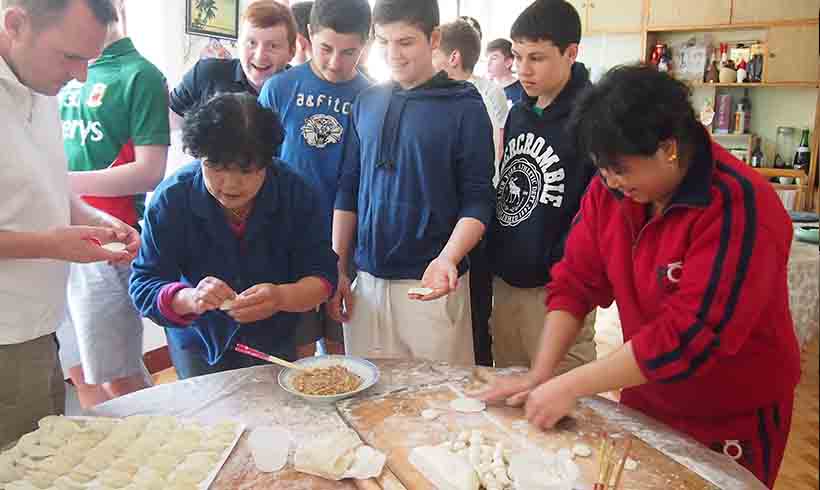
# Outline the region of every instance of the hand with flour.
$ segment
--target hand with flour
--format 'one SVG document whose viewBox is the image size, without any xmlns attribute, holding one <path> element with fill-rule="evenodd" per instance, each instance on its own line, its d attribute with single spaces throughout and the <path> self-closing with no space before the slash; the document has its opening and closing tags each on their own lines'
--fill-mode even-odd
<svg viewBox="0 0 820 490">
<path fill-rule="evenodd" d="M 172 303 L 172 307 L 175 313 L 181 316 L 185 316 L 193 314 L 197 315 L 201 315 L 209 311 L 218 310 L 225 302 L 233 299 L 237 295 L 227 283 L 217 278 L 211 277 L 206 277 L 200 281 L 195 288 L 188 288 L 180 290 L 174 297 Z"/>
<path fill-rule="evenodd" d="M 421 281 L 421 285 L 432 290 L 429 294 L 423 295 L 416 293 L 412 291 L 407 294 L 410 299 L 424 301 L 431 301 L 443 297 L 456 290 L 459 281 L 457 265 L 452 261 L 446 258 L 440 256 L 430 262 L 424 273 Z"/>
<path fill-rule="evenodd" d="M 542 382 L 531 372 L 524 374 L 505 376 L 499 377 L 493 380 L 489 388 L 473 395 L 477 398 L 489 404 L 505 404 L 508 406 L 519 407 L 524 405 L 530 392 Z"/>
<path fill-rule="evenodd" d="M 231 309 L 228 313 L 233 319 L 240 323 L 251 323 L 269 318 L 283 309 L 284 298 L 283 297 L 283 287 L 275 284 L 266 283 L 253 286 L 238 295 L 232 305 Z"/>
</svg>

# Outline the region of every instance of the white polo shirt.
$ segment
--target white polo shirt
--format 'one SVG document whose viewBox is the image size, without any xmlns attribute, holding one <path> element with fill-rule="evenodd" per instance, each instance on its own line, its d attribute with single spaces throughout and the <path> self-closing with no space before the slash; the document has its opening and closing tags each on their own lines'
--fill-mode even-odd
<svg viewBox="0 0 820 490">
<path fill-rule="evenodd" d="M 40 231 L 70 225 L 69 183 L 57 98 L 36 94 L 20 82 L 2 57 L 0 57 L 0 175 L 0 231 Z M 0 345 L 23 343 L 54 332 L 65 313 L 66 289 L 69 267 L 68 263 L 54 260 L 17 260 L 0 258 Z"/>
</svg>

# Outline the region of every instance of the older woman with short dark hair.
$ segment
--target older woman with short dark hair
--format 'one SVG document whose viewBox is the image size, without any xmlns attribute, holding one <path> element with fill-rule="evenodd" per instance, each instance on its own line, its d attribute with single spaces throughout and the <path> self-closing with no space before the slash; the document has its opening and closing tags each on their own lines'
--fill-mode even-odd
<svg viewBox="0 0 820 490">
<path fill-rule="evenodd" d="M 261 363 L 232 351 L 232 347 L 239 342 L 286 359 L 295 359 L 294 333 L 296 313 L 311 310 L 332 296 L 337 278 L 337 258 L 330 247 L 329 233 L 312 189 L 274 157 L 274 150 L 283 140 L 283 130 L 277 115 L 260 107 L 253 96 L 246 94 L 226 94 L 215 97 L 186 116 L 182 136 L 186 151 L 198 159 L 160 184 L 145 215 L 143 242 L 130 282 L 130 293 L 140 313 L 166 328 L 171 357 L 180 379 Z"/>
<path fill-rule="evenodd" d="M 621 402 L 678 429 L 745 466 L 770 488 L 774 485 L 788 437 L 796 384 L 800 375 L 800 357 L 789 309 L 787 266 L 792 236 L 791 221 L 770 183 L 714 142 L 693 113 L 686 84 L 647 66 L 623 66 L 612 70 L 578 102 L 573 118 L 581 149 L 590 154 L 601 173 L 590 185 L 569 237 L 564 258 L 552 270 L 546 322 L 540 353 L 532 372 L 520 379 L 502 381 L 483 397 L 525 404 L 528 418 L 536 425 L 549 428 L 572 409 L 578 397 L 622 389 Z M 609 356 L 556 377 L 553 372 L 581 329 L 583 319 L 594 307 L 608 305 L 617 301 L 625 344 Z"/>
</svg>

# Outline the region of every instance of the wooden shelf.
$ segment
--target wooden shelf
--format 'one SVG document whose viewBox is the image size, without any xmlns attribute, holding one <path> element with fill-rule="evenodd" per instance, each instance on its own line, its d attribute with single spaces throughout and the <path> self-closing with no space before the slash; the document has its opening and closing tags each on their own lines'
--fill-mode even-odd
<svg viewBox="0 0 820 490">
<path fill-rule="evenodd" d="M 704 87 L 713 88 L 820 88 L 820 82 L 773 82 L 751 83 L 721 83 L 691 82 L 686 82 L 694 87 L 699 88 Z"/>
<path fill-rule="evenodd" d="M 647 26 L 647 33 L 679 32 L 700 31 L 724 31 L 747 30 L 761 30 L 768 29 L 774 26 L 812 25 L 818 23 L 818 19 L 805 19 L 801 20 L 795 20 L 772 22 L 744 23 L 706 25 L 661 26 Z"/>
<path fill-rule="evenodd" d="M 727 133 L 723 134 L 719 133 L 715 133 L 710 130 L 709 132 L 710 136 L 716 139 L 721 139 L 721 138 L 725 139 L 746 140 L 751 140 L 756 136 L 751 133 L 739 133 L 741 134 L 733 133 Z"/>
<path fill-rule="evenodd" d="M 790 184 L 783 184 L 772 182 L 771 181 L 771 185 L 777 190 L 805 190 L 807 187 L 807 185 L 801 184 L 802 185 Z"/>
<path fill-rule="evenodd" d="M 767 177 L 790 177 L 808 180 L 808 176 L 806 172 L 801 170 L 787 169 L 763 168 L 755 168 L 758 172 Z"/>
</svg>

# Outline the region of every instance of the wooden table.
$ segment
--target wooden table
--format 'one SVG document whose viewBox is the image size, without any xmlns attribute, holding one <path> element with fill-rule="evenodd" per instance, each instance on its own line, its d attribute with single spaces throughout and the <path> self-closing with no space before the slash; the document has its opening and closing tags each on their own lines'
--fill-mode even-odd
<svg viewBox="0 0 820 490">
<path fill-rule="evenodd" d="M 132 415 L 169 415 L 211 423 L 226 419 L 238 420 L 247 425 L 248 429 L 213 485 L 212 489 L 266 488 L 276 490 L 353 490 L 357 487 L 350 482 L 332 482 L 287 470 L 275 475 L 256 472 L 247 442 L 249 432 L 259 426 L 279 425 L 289 429 L 296 445 L 346 425 L 334 406 L 310 404 L 288 394 L 277 385 L 279 368 L 275 366 L 262 366 L 201 377 L 158 386 L 122 397 L 98 406 L 89 415 L 120 417 Z M 721 489 L 765 490 L 764 486 L 743 468 L 726 458 L 636 412 L 599 397 L 582 399 L 581 404 L 595 411 L 610 423 L 616 424 L 625 432 L 631 433 Z M 495 371 L 482 368 L 458 368 L 431 361 L 375 361 L 381 371 L 381 381 L 366 394 L 378 395 L 406 388 L 443 383 L 465 382 L 505 371 Z M 404 489 L 400 483 L 389 480 L 381 483 L 385 490 Z"/>
</svg>

